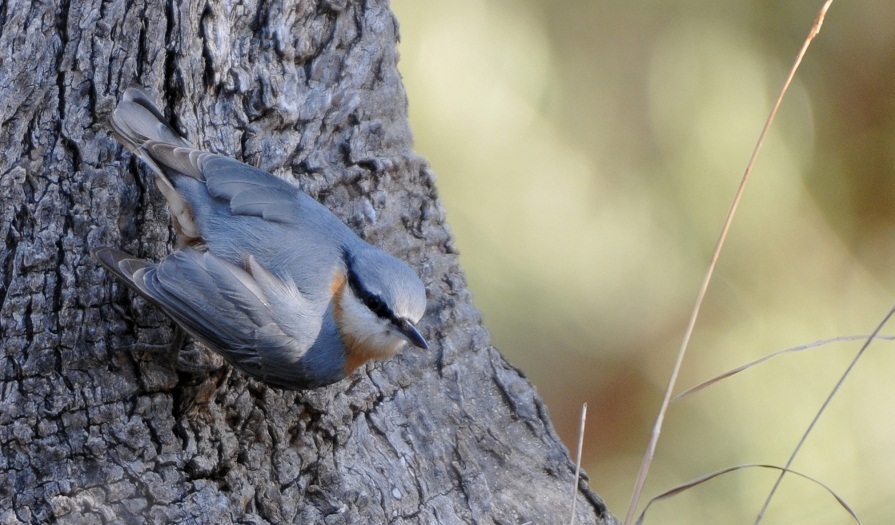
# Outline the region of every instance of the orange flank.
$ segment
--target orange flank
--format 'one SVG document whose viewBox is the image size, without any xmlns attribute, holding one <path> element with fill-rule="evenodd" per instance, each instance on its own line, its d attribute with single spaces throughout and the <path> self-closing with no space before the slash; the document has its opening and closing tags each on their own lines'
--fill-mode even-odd
<svg viewBox="0 0 895 525">
<path fill-rule="evenodd" d="M 371 359 L 375 357 L 375 353 L 368 350 L 354 337 L 349 333 L 340 329 L 339 334 L 346 351 L 346 360 L 344 366 L 345 374 L 347 375 Z M 333 278 L 330 285 L 330 290 L 333 295 L 333 312 L 338 326 L 342 327 L 343 315 L 343 309 L 341 304 L 342 296 L 347 280 L 345 276 L 341 273 L 336 273 Z"/>
<path fill-rule="evenodd" d="M 338 272 L 334 274 L 334 275 L 330 285 L 330 291 L 336 301 L 336 305 L 338 308 L 338 301 L 341 294 L 342 289 L 346 282 L 346 278 L 344 274 Z"/>
</svg>

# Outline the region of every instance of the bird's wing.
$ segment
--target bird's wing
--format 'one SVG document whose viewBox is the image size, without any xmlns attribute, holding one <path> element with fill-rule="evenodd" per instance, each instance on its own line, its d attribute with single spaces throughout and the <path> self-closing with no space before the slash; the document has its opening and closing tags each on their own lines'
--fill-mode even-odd
<svg viewBox="0 0 895 525">
<path fill-rule="evenodd" d="M 128 88 L 111 117 L 109 124 L 116 139 L 134 152 L 160 175 L 159 185 L 188 239 L 198 239 L 202 234 L 194 223 L 189 210 L 176 189 L 178 175 L 206 183 L 208 194 L 229 204 L 232 215 L 258 216 L 268 221 L 298 225 L 308 220 L 308 214 L 315 214 L 314 220 L 318 221 L 322 206 L 289 183 L 267 172 L 227 157 L 195 149 L 169 125 L 160 111 L 141 89 Z"/>
<path fill-rule="evenodd" d="M 208 194 L 213 198 L 229 203 L 230 214 L 261 217 L 267 221 L 297 225 L 311 213 L 320 215 L 322 206 L 288 182 L 260 169 L 231 158 L 169 143 L 149 141 L 143 145 L 144 150 L 169 178 L 178 174 L 185 175 L 190 178 L 205 182 Z"/>
<path fill-rule="evenodd" d="M 286 283 L 269 273 L 250 257 L 247 262 L 249 272 L 209 253 L 186 248 L 176 251 L 157 264 L 142 261 L 114 248 L 101 248 L 93 251 L 95 258 L 138 293 L 161 309 L 191 334 L 217 351 L 235 366 L 261 379 L 289 376 L 289 367 L 301 367 L 298 363 L 318 336 L 324 312 L 305 298 L 292 284 Z"/>
<path fill-rule="evenodd" d="M 293 185 L 267 172 L 227 157 L 216 155 L 208 155 L 200 158 L 199 162 L 200 170 L 206 181 L 208 193 L 213 197 L 229 202 L 231 214 L 240 215 L 248 215 L 260 217 L 268 221 L 293 224 L 301 224 L 303 218 L 307 221 L 308 206 L 315 209 L 321 206 Z"/>
</svg>

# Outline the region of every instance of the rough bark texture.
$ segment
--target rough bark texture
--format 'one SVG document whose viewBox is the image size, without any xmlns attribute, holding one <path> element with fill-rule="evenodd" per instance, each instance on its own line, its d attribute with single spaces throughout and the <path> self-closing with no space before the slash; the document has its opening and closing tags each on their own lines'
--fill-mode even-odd
<svg viewBox="0 0 895 525">
<path fill-rule="evenodd" d="M 396 67 L 397 25 L 385 2 L 139 2 L 74 0 L 54 3 L 0 2 L 0 193 L 0 336 L 3 342 L 0 360 L 0 523 L 566 523 L 574 468 L 532 386 L 491 347 L 466 288 L 427 163 L 413 154 L 404 93 Z M 88 248 L 108 244 L 156 260 L 171 250 L 172 234 L 165 205 L 148 172 L 110 138 L 104 124 L 122 91 L 133 81 L 146 87 L 190 141 L 291 178 L 368 239 L 409 262 L 427 283 L 429 306 L 422 327 L 434 350 L 405 352 L 390 361 L 367 366 L 339 384 L 300 394 L 269 388 L 225 367 L 196 345 L 190 346 L 210 371 L 197 373 L 170 354 L 122 351 L 128 344 L 165 342 L 171 335 L 171 321 L 116 283 L 88 256 Z M 577 500 L 578 523 L 614 523 L 598 497 L 582 481 Z"/>
</svg>

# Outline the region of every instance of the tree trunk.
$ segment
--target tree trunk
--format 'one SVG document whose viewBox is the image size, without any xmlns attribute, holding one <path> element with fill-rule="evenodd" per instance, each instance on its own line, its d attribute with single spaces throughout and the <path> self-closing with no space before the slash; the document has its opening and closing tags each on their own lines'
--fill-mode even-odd
<svg viewBox="0 0 895 525">
<path fill-rule="evenodd" d="M 28 4 L 8 0 L 0 4 L 0 193 L 0 336 L 2 340 L 0 399 L 0 523 L 567 523 L 574 469 L 533 386 L 493 348 L 470 299 L 429 167 L 412 150 L 405 95 L 396 66 L 397 24 L 385 1 L 140 2 L 75 0 Z M 147 170 L 110 138 L 104 122 L 129 84 L 142 84 L 175 124 L 196 146 L 236 157 L 293 180 L 371 242 L 407 261 L 426 281 L 429 304 L 421 329 L 434 348 L 427 352 L 409 349 L 389 361 L 368 365 L 334 386 L 298 393 L 270 388 L 235 371 L 195 344 L 184 355 L 122 350 L 135 344 L 164 344 L 172 335 L 172 322 L 111 278 L 87 253 L 90 248 L 108 244 L 156 261 L 172 249 L 173 235 L 164 201 Z M 578 523 L 613 523 L 601 500 L 582 481 L 577 492 Z"/>
</svg>

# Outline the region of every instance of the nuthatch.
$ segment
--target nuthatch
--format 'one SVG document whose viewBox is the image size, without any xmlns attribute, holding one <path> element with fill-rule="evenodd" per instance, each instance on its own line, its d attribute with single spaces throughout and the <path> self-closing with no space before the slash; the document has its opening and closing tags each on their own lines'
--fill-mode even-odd
<svg viewBox="0 0 895 525">
<path fill-rule="evenodd" d="M 361 240 L 329 210 L 291 184 L 257 168 L 223 156 L 195 149 L 169 125 L 144 91 L 130 87 L 109 120 L 114 137 L 155 170 L 157 185 L 167 201 L 178 238 L 178 249 L 158 263 L 135 258 L 115 248 L 101 247 L 92 252 L 102 265 L 170 317 L 187 332 L 226 359 L 233 366 L 269 384 L 286 389 L 309 389 L 336 382 L 370 359 L 392 357 L 405 342 L 427 350 L 427 343 L 415 326 L 426 310 L 426 291 L 418 275 L 403 262 Z"/>
</svg>

